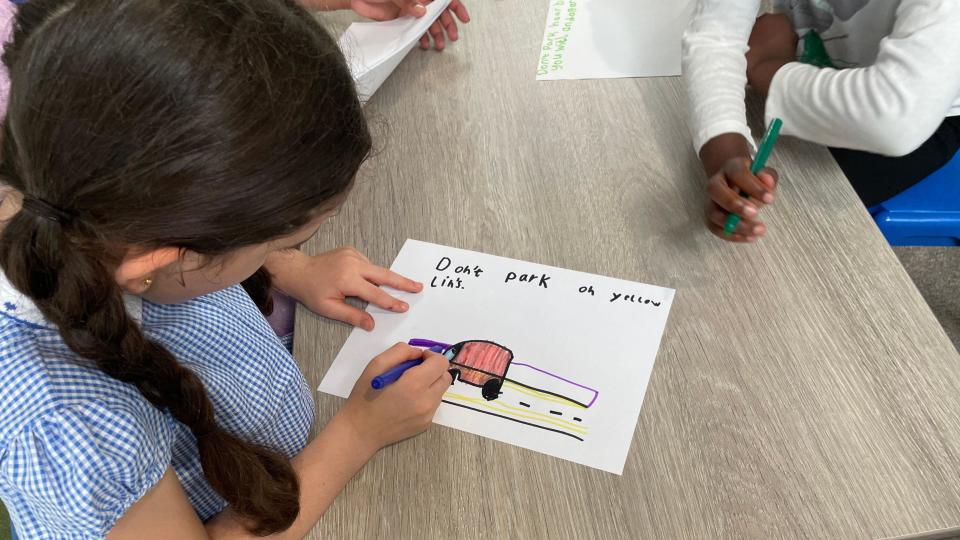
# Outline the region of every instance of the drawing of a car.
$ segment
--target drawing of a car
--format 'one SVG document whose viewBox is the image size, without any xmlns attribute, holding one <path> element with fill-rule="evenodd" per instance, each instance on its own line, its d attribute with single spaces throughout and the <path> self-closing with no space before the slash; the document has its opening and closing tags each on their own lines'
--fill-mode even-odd
<svg viewBox="0 0 960 540">
<path fill-rule="evenodd" d="M 482 396 L 487 400 L 493 400 L 498 397 L 514 355 L 511 350 L 503 346 L 493 342 L 481 340 L 471 340 L 457 343 L 446 349 L 443 353 L 454 367 L 455 378 L 464 383 L 482 388 Z"/>
<path fill-rule="evenodd" d="M 476 339 L 463 341 L 453 344 L 418 338 L 408 340 L 409 345 L 420 347 L 427 347 L 440 351 L 450 362 L 455 381 L 481 388 L 482 397 L 488 401 L 493 401 L 501 395 L 501 389 L 506 384 L 520 391 L 533 392 L 550 400 L 560 400 L 561 402 L 587 409 L 593 405 L 599 395 L 599 391 L 528 363 L 514 361 L 513 350 L 492 341 Z M 508 377 L 508 371 L 513 367 L 514 377 Z M 519 368 L 522 380 L 517 380 L 516 373 Z"/>
<path fill-rule="evenodd" d="M 582 441 L 587 433 L 584 415 L 598 399 L 599 391 L 561 375 L 522 361 L 515 360 L 513 350 L 492 341 L 473 339 L 452 344 L 421 338 L 408 339 L 410 346 L 427 348 L 444 355 L 449 362 L 454 381 L 480 388 L 482 398 L 471 392 L 463 393 L 453 388 L 444 394 L 443 403 L 539 429 L 557 433 Z"/>
</svg>

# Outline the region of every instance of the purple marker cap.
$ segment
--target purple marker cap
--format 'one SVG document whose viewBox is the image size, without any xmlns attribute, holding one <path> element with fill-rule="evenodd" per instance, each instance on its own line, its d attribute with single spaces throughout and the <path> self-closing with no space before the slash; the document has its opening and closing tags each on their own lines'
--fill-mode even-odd
<svg viewBox="0 0 960 540">
<path fill-rule="evenodd" d="M 438 346 L 446 349 L 450 347 L 450 344 L 435 341 L 427 339 L 414 338 L 409 340 L 408 343 L 409 345 L 417 347 L 425 347 L 429 348 Z"/>
</svg>

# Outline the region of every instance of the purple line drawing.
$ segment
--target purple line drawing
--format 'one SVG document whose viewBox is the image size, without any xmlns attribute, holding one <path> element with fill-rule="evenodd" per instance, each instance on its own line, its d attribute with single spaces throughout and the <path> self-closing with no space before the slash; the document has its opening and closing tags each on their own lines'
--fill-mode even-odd
<svg viewBox="0 0 960 540">
<path fill-rule="evenodd" d="M 599 391 L 555 374 L 532 365 L 527 363 L 513 362 L 512 365 L 517 366 L 522 366 L 527 367 L 573 385 L 584 389 L 593 393 L 593 398 L 586 405 L 587 408 L 591 407 L 594 403 L 599 395 Z"/>
</svg>

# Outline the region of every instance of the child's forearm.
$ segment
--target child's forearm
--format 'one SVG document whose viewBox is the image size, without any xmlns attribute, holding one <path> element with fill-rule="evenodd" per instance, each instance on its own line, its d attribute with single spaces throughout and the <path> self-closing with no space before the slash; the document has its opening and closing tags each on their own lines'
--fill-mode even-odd
<svg viewBox="0 0 960 540">
<path fill-rule="evenodd" d="M 842 70 L 792 63 L 768 73 L 770 80 L 765 112 L 768 124 L 774 116 L 784 121 L 783 133 L 827 146 L 846 148 L 891 156 L 902 156 L 913 151 L 925 142 L 951 113 L 960 91 L 960 71 L 956 67 L 960 59 L 960 12 L 955 3 L 932 0 L 904 0 L 899 6 L 893 29 L 880 43 L 876 58 L 872 64 Z"/>
<path fill-rule="evenodd" d="M 700 0 L 697 4 L 691 21 L 684 35 L 682 49 L 683 78 L 685 83 L 691 108 L 691 130 L 696 150 L 700 150 L 708 141 L 724 133 L 738 133 L 746 137 L 751 136 L 746 121 L 745 90 L 746 84 L 747 44 L 760 4 L 760 0 Z"/>
<path fill-rule="evenodd" d="M 792 61 L 785 59 L 769 59 L 757 63 L 748 70 L 748 79 L 753 90 L 761 96 L 765 98 L 768 96 L 773 78 L 779 69 Z"/>
<path fill-rule="evenodd" d="M 293 459 L 292 463 L 300 479 L 301 499 L 300 515 L 291 530 L 297 530 L 296 534 L 289 535 L 292 538 L 300 538 L 308 532 L 322 516 L 351 479 L 362 469 L 378 450 L 368 445 L 341 415 L 336 415 L 306 449 Z"/>
<path fill-rule="evenodd" d="M 331 420 L 320 434 L 299 454 L 290 461 L 300 480 L 300 513 L 290 529 L 269 537 L 276 540 L 301 539 L 313 528 L 348 482 L 371 458 L 377 451 L 360 438 L 349 423 L 338 415 Z M 241 539 L 254 538 L 243 526 L 241 521 L 228 508 L 205 525 L 211 539 Z"/>
<path fill-rule="evenodd" d="M 350 9 L 350 0 L 297 0 L 303 7 L 310 10 L 323 11 L 330 11 L 346 9 Z"/>
</svg>

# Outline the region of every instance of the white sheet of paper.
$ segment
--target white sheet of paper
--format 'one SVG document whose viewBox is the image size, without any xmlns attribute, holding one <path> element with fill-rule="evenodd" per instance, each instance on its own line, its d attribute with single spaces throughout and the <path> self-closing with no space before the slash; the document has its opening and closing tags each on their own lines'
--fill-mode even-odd
<svg viewBox="0 0 960 540">
<path fill-rule="evenodd" d="M 682 34 L 688 23 L 696 0 L 551 0 L 548 8 L 544 36 L 537 68 L 537 80 L 546 80 L 673 76 L 681 74 L 681 44 Z"/>
<path fill-rule="evenodd" d="M 369 100 L 440 15 L 452 0 L 437 0 L 426 5 L 427 12 L 423 17 L 417 18 L 406 16 L 391 21 L 358 23 L 351 24 L 339 40 L 339 46 L 344 53 L 355 81 L 361 101 Z"/>
<path fill-rule="evenodd" d="M 420 295 L 391 291 L 411 305 L 408 314 L 398 314 L 369 306 L 376 325 L 371 333 L 355 328 L 335 359 L 318 390 L 346 398 L 368 361 L 394 344 L 420 338 L 451 344 L 472 340 L 489 340 L 512 350 L 513 358 L 505 370 L 456 357 L 452 366 L 471 373 L 469 365 L 485 368 L 472 373 L 502 381 L 501 394 L 491 401 L 485 400 L 481 388 L 459 380 L 449 389 L 435 419 L 437 423 L 621 475 L 674 295 L 674 290 L 407 239 L 391 269 L 425 284 Z"/>
</svg>

